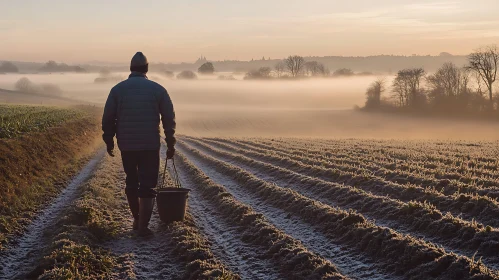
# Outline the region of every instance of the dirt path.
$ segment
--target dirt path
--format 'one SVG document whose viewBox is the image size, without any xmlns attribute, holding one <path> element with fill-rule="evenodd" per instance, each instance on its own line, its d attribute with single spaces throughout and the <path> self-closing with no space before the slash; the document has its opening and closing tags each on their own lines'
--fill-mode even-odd
<svg viewBox="0 0 499 280">
<path fill-rule="evenodd" d="M 125 175 L 122 169 L 120 160 L 118 159 L 113 167 L 120 170 L 116 183 L 119 186 L 113 194 L 119 202 L 119 208 L 114 209 L 114 215 L 119 218 L 117 221 L 120 225 L 120 231 L 116 238 L 102 245 L 102 247 L 109 250 L 114 254 L 125 260 L 136 279 L 180 279 L 183 273 L 183 268 L 173 253 L 174 249 L 172 242 L 172 238 L 170 233 L 161 222 L 155 208 L 153 215 L 150 222 L 150 229 L 155 233 L 152 237 L 142 238 L 138 237 L 132 229 L 133 219 L 129 210 L 124 191 L 125 187 Z"/>
<path fill-rule="evenodd" d="M 80 172 L 51 204 L 43 210 L 37 216 L 26 229 L 23 235 L 18 238 L 8 246 L 6 250 L 0 254 L 0 279 L 16 279 L 20 277 L 29 270 L 40 255 L 42 251 L 47 245 L 44 241 L 48 229 L 55 224 L 56 221 L 65 210 L 78 196 L 78 190 L 81 185 L 92 176 L 93 173 L 99 165 L 106 151 L 102 149 L 94 156 Z"/>
<path fill-rule="evenodd" d="M 181 279 L 184 270 L 176 258 L 173 253 L 174 249 L 171 240 L 171 236 L 161 223 L 156 212 L 151 219 L 150 228 L 156 234 L 147 238 L 138 238 L 135 233 L 131 231 L 132 223 L 129 219 L 130 214 L 122 210 L 123 214 L 124 222 L 122 230 L 118 238 L 103 245 L 103 247 L 109 250 L 114 254 L 119 256 L 129 262 L 129 266 L 133 273 L 136 279 Z"/>
</svg>

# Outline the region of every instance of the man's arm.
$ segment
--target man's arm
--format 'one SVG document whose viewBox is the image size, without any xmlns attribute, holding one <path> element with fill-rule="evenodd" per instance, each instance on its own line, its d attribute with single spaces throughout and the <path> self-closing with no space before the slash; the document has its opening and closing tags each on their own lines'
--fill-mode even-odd
<svg viewBox="0 0 499 280">
<path fill-rule="evenodd" d="M 102 126 L 103 134 L 102 136 L 104 141 L 108 147 L 108 153 L 110 147 L 114 149 L 114 137 L 116 133 L 117 109 L 117 104 L 114 92 L 112 89 L 106 102 L 102 119 Z"/>
<path fill-rule="evenodd" d="M 162 120 L 163 127 L 166 138 L 167 146 L 170 149 L 174 149 L 175 143 L 176 143 L 175 134 L 176 124 L 175 117 L 175 113 L 171 99 L 168 93 L 165 89 L 161 96 L 160 103 L 159 107 Z"/>
</svg>

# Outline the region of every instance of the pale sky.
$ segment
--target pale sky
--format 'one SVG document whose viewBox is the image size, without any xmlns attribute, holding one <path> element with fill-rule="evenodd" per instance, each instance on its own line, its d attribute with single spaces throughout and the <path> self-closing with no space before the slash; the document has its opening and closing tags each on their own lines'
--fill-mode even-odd
<svg viewBox="0 0 499 280">
<path fill-rule="evenodd" d="M 192 62 L 202 54 L 211 60 L 235 59 L 242 60 L 258 59 L 262 57 L 281 58 L 291 54 L 322 56 L 328 55 L 361 56 L 383 54 L 429 54 L 436 55 L 443 51 L 455 54 L 465 54 L 482 45 L 499 44 L 499 0 L 437 0 L 433 1 L 387 0 L 218 0 L 203 1 L 197 0 L 98 0 L 73 1 L 63 0 L 0 0 L 0 60 L 41 61 L 53 60 L 74 63 L 93 61 L 120 62 L 127 63 L 135 51 L 143 51 L 152 62 Z"/>
</svg>

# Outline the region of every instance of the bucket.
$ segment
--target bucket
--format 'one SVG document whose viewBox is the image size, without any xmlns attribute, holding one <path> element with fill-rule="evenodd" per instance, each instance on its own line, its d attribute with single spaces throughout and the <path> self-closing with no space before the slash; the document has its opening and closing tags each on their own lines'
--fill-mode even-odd
<svg viewBox="0 0 499 280">
<path fill-rule="evenodd" d="M 190 189 L 182 188 L 180 179 L 176 168 L 174 159 L 172 157 L 173 173 L 172 171 L 174 187 L 165 187 L 165 181 L 167 169 L 167 165 L 168 159 L 165 160 L 165 164 L 164 168 L 162 181 L 161 186 L 157 191 L 157 198 L 156 196 L 158 212 L 161 221 L 165 223 L 170 223 L 176 221 L 183 221 L 185 216 L 187 202 L 188 196 Z"/>
<path fill-rule="evenodd" d="M 157 207 L 159 216 L 161 221 L 165 223 L 170 223 L 176 221 L 182 221 L 184 220 L 187 202 L 189 190 L 191 189 L 171 187 L 173 188 L 162 188 L 158 190 L 157 198 Z"/>
</svg>

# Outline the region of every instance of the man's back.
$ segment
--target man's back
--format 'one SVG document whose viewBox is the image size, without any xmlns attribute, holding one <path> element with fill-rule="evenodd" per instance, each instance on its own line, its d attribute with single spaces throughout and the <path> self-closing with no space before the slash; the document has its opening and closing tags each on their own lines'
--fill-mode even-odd
<svg viewBox="0 0 499 280">
<path fill-rule="evenodd" d="M 175 127 L 173 106 L 170 98 L 166 90 L 160 85 L 152 81 L 148 80 L 145 74 L 133 72 L 128 79 L 116 85 L 111 91 L 106 106 L 103 121 L 103 128 L 106 135 L 107 131 L 116 133 L 119 147 L 121 151 L 157 150 L 160 146 L 160 132 L 159 128 L 160 120 L 160 114 L 163 118 L 163 124 L 168 143 L 168 135 L 173 135 Z M 115 128 L 113 129 L 113 118 Z M 115 116 L 111 115 L 115 112 Z"/>
</svg>

